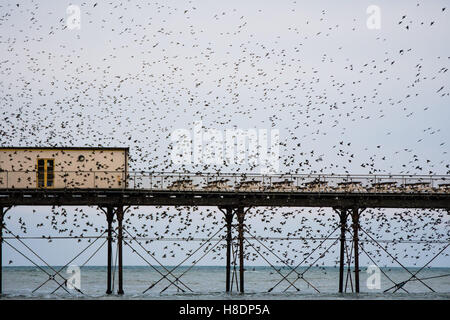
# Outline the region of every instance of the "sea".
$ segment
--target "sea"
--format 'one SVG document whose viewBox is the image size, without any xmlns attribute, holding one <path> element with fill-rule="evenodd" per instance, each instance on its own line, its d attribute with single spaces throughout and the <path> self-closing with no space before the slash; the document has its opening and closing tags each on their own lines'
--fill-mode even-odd
<svg viewBox="0 0 450 320">
<path fill-rule="evenodd" d="M 244 274 L 244 294 L 239 293 L 239 268 L 232 266 L 231 293 L 225 293 L 226 268 L 217 266 L 163 266 L 123 266 L 123 295 L 117 295 L 118 281 L 117 269 L 113 270 L 113 294 L 106 295 L 107 281 L 107 266 L 71 266 L 67 267 L 57 266 L 48 267 L 16 266 L 3 266 L 3 290 L 2 299 L 113 299 L 218 300 L 249 300 L 256 299 L 260 300 L 275 299 L 289 300 L 294 299 L 392 299 L 396 300 L 401 299 L 450 299 L 450 268 L 427 268 L 422 270 L 415 268 L 386 267 L 381 269 L 360 267 L 360 294 L 353 293 L 355 283 L 352 269 L 344 274 L 344 283 L 345 293 L 338 293 L 339 267 L 326 267 L 298 268 L 295 272 L 286 267 L 246 266 Z M 401 282 L 405 283 L 394 293 L 392 287 Z"/>
</svg>

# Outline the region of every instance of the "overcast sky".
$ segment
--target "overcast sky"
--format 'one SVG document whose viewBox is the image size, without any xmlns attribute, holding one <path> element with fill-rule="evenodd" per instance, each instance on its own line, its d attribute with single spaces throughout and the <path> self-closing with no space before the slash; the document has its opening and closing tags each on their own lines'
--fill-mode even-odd
<svg viewBox="0 0 450 320">
<path fill-rule="evenodd" d="M 448 1 L 205 1 L 146 2 L 123 1 L 3 1 L 0 5 L 0 146 L 130 146 L 130 170 L 165 171 L 195 171 L 260 172 L 249 165 L 204 167 L 200 163 L 172 164 L 170 134 L 177 129 L 193 130 L 194 121 L 202 121 L 203 127 L 223 131 L 230 129 L 277 129 L 280 134 L 280 173 L 380 173 L 449 174 L 449 100 L 450 23 Z M 375 4 L 380 10 L 380 29 L 370 29 L 366 23 L 373 13 L 367 13 L 367 8 Z M 31 208 L 14 208 L 7 214 L 15 219 L 30 219 Z M 6 249 L 3 258 L 7 265 L 10 256 L 14 264 L 27 263 Z M 448 213 L 438 228 L 438 234 L 448 238 Z M 47 253 L 55 264 L 64 252 L 62 244 L 58 249 Z M 73 9 L 70 5 L 78 6 L 80 14 L 79 28 L 73 28 Z M 137 264 L 139 259 L 130 255 L 124 263 Z M 103 216 L 91 219 L 99 226 L 104 226 Z M 51 233 L 51 226 L 46 224 L 38 233 Z M 448 267 L 450 258 L 446 257 L 437 264 Z M 29 231 L 39 222 L 32 220 Z M 145 212 L 160 212 L 148 207 Z M 19 232 L 19 224 L 10 227 Z M 44 217 L 47 209 L 39 208 Z M 104 254 L 96 262 L 102 264 Z"/>
</svg>

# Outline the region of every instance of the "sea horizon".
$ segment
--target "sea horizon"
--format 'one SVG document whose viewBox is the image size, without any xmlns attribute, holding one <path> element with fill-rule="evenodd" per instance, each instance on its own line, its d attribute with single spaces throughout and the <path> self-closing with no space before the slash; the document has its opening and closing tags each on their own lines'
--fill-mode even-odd
<svg viewBox="0 0 450 320">
<path fill-rule="evenodd" d="M 286 266 L 277 266 L 276 270 L 269 266 L 246 266 L 244 276 L 246 294 L 239 294 L 236 285 L 239 281 L 239 267 L 231 267 L 232 293 L 225 293 L 226 266 L 179 266 L 173 271 L 174 266 L 123 266 L 123 279 L 124 295 L 117 295 L 117 268 L 113 268 L 113 294 L 106 295 L 107 266 L 98 265 L 80 267 L 80 293 L 73 289 L 58 288 L 58 284 L 53 280 L 49 280 L 49 274 L 55 274 L 57 270 L 64 278 L 70 278 L 66 267 L 60 266 L 43 267 L 27 266 L 5 266 L 3 270 L 3 299 L 142 299 L 173 300 L 184 299 L 189 300 L 268 299 L 391 299 L 432 299 L 450 299 L 450 268 L 442 267 L 432 267 L 424 268 L 416 275 L 420 279 L 427 279 L 422 281 L 414 280 L 408 282 L 396 292 L 382 292 L 395 284 L 406 280 L 422 268 L 418 267 L 408 267 L 409 272 L 400 267 L 380 267 L 380 287 L 370 289 L 367 284 L 370 276 L 365 266 L 360 266 L 360 294 L 354 294 L 351 289 L 354 285 L 354 275 L 351 280 L 344 274 L 347 293 L 338 294 L 339 267 L 330 266 L 298 267 L 296 273 Z M 64 281 L 57 274 L 55 278 L 60 285 Z M 162 277 L 169 271 L 173 272 L 174 276 Z M 280 282 L 286 274 L 288 279 Z M 436 292 L 431 291 L 428 286 Z M 171 279 L 172 283 L 166 279 Z"/>
</svg>

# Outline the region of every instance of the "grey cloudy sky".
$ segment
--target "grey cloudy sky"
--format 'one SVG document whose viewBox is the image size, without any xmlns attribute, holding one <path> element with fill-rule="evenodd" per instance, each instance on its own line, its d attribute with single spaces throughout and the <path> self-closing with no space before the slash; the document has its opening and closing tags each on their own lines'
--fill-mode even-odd
<svg viewBox="0 0 450 320">
<path fill-rule="evenodd" d="M 0 146 L 38 146 L 57 145 L 96 146 L 130 146 L 132 170 L 165 171 L 202 171 L 203 165 L 174 166 L 170 162 L 170 133 L 179 128 L 191 130 L 195 121 L 201 121 L 205 127 L 224 131 L 230 128 L 279 129 L 282 143 L 280 150 L 280 171 L 284 172 L 448 174 L 449 170 L 449 95 L 450 23 L 448 1 L 205 1 L 146 2 L 118 1 L 57 1 L 3 1 L 0 5 L 0 118 Z M 373 31 L 367 27 L 367 7 L 376 4 L 381 10 L 381 28 Z M 80 29 L 67 28 L 68 5 L 79 5 L 81 17 Z M 245 166 L 212 166 L 203 171 L 259 171 Z M 27 217 L 25 210 L 14 208 L 15 220 L 21 214 Z M 445 222 L 438 231 L 448 236 L 448 227 Z M 104 224 L 100 216 L 95 223 Z"/>
</svg>

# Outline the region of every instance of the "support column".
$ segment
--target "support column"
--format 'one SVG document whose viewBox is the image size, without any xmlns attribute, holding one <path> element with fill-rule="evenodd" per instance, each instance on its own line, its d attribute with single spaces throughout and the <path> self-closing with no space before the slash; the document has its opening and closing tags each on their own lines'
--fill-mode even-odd
<svg viewBox="0 0 450 320">
<path fill-rule="evenodd" d="M 339 276 L 339 293 L 343 293 L 343 289 L 344 267 L 345 244 L 346 239 L 345 236 L 347 217 L 347 209 L 341 209 L 339 214 L 340 218 L 340 232 L 341 230 L 340 239 L 340 255 Z"/>
<path fill-rule="evenodd" d="M 240 274 L 240 288 L 239 288 L 241 293 L 244 293 L 244 239 L 243 232 L 244 216 L 245 216 L 243 207 L 238 207 L 237 210 L 238 225 L 239 239 L 239 254 L 240 270 L 239 268 Z"/>
<path fill-rule="evenodd" d="M 107 241 L 108 246 L 107 259 L 107 289 L 106 294 L 111 294 L 112 292 L 112 225 L 114 214 L 114 209 L 112 206 L 108 206 L 107 209 L 106 215 L 108 227 L 107 228 L 108 232 Z"/>
<path fill-rule="evenodd" d="M 359 211 L 357 207 L 354 207 L 352 211 L 353 233 L 354 255 L 355 280 L 355 292 L 358 293 L 360 288 L 359 283 L 359 247 L 358 240 L 359 218 Z"/>
<path fill-rule="evenodd" d="M 122 248 L 123 232 L 122 228 L 123 216 L 123 208 L 124 207 L 121 206 L 117 207 L 116 213 L 118 224 L 118 277 L 118 294 L 120 295 L 124 294 L 123 287 L 123 267 L 122 260 L 123 262 L 122 255 Z"/>
<path fill-rule="evenodd" d="M 227 243 L 226 252 L 226 292 L 230 292 L 231 276 L 230 278 L 231 270 L 231 252 L 232 230 L 233 208 L 231 207 L 227 207 L 226 210 L 226 214 L 225 219 L 227 226 L 227 235 L 226 239 Z"/>
<path fill-rule="evenodd" d="M 2 293 L 2 252 L 3 234 L 3 226 L 4 208 L 2 207 L 0 207 L 0 296 Z"/>
</svg>

